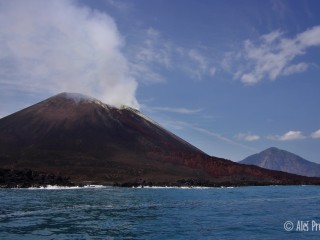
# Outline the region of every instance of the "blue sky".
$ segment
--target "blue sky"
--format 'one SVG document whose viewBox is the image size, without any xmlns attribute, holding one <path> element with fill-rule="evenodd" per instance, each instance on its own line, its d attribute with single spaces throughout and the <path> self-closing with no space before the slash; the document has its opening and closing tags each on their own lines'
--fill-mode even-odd
<svg viewBox="0 0 320 240">
<path fill-rule="evenodd" d="M 124 104 L 134 106 L 165 127 L 209 154 L 237 161 L 269 147 L 274 146 L 293 152 L 309 160 L 320 163 L 320 78 L 320 17 L 318 13 L 320 1 L 298 1 L 226 0 L 222 1 L 208 0 L 152 0 L 123 1 L 109 0 L 52 1 L 6 1 L 0 0 L 0 113 L 2 117 L 62 91 L 81 92 L 98 98 L 113 105 Z"/>
</svg>

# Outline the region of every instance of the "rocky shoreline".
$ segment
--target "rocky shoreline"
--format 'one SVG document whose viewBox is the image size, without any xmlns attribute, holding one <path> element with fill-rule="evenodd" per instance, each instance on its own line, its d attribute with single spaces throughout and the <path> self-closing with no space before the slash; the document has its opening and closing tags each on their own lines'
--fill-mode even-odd
<svg viewBox="0 0 320 240">
<path fill-rule="evenodd" d="M 69 178 L 62 176 L 49 173 L 35 171 L 28 169 L 20 170 L 4 169 L 0 169 L 0 188 L 23 188 L 38 187 L 42 187 L 50 185 L 63 186 L 75 186 L 75 184 L 70 181 Z"/>
<path fill-rule="evenodd" d="M 50 186 L 65 187 L 84 187 L 93 184 L 92 181 L 91 183 L 78 181 L 76 184 L 67 177 L 50 173 L 36 171 L 29 169 L 18 170 L 6 169 L 0 169 L 0 188 L 37 188 Z M 214 188 L 229 187 L 261 186 L 288 185 L 320 185 L 318 181 L 254 181 L 234 181 L 220 181 L 216 182 L 197 179 L 183 179 L 173 182 L 154 182 L 149 181 L 123 182 L 106 183 L 96 182 L 94 183 L 103 186 L 124 187 L 132 188 L 157 187 L 186 187 L 190 188 L 195 187 L 210 187 Z"/>
<path fill-rule="evenodd" d="M 222 182 L 206 182 L 200 183 L 195 180 L 192 180 L 188 182 L 183 182 L 183 183 L 179 181 L 175 183 L 164 183 L 166 182 L 152 183 L 142 184 L 137 182 L 131 183 L 133 182 L 117 183 L 116 183 L 112 186 L 117 187 L 139 188 L 150 187 L 150 188 L 155 187 L 180 187 L 184 188 L 185 187 L 189 188 L 198 187 L 219 188 L 227 187 L 239 187 L 260 186 L 291 186 L 308 185 L 312 185 L 319 186 L 320 184 L 316 183 L 297 183 L 289 182 L 285 183 L 261 182 L 248 181 L 238 182 L 228 182 L 230 181 Z"/>
</svg>

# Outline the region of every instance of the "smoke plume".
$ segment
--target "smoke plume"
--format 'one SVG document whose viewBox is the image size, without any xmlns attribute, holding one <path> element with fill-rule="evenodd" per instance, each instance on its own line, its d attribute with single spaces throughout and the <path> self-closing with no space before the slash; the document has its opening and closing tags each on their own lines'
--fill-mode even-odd
<svg viewBox="0 0 320 240">
<path fill-rule="evenodd" d="M 83 6 L 76 1 L 66 0 L 9 0 L 0 0 L 0 91 L 26 91 L 53 94 L 65 91 L 78 92 L 92 96 L 112 105 L 125 104 L 136 108 L 139 106 L 135 96 L 137 81 L 129 75 L 128 63 L 121 51 L 123 41 L 112 18 L 105 13 L 99 12 Z"/>
</svg>

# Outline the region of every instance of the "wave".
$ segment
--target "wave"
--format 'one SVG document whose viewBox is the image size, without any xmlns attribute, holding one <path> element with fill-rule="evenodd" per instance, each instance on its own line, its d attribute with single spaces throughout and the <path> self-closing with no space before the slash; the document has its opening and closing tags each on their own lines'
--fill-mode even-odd
<svg viewBox="0 0 320 240">
<path fill-rule="evenodd" d="M 93 185 L 77 186 L 64 186 L 50 185 L 46 185 L 48 186 L 35 187 L 31 187 L 26 189 L 33 190 L 37 190 L 41 189 L 50 190 L 61 190 L 78 189 L 87 189 L 102 188 L 106 188 L 106 186 L 102 185 Z"/>
<path fill-rule="evenodd" d="M 194 186 L 180 186 L 182 187 L 176 186 L 139 186 L 135 187 L 131 187 L 134 188 L 138 188 L 155 189 L 210 189 L 210 187 L 206 187 Z"/>
</svg>

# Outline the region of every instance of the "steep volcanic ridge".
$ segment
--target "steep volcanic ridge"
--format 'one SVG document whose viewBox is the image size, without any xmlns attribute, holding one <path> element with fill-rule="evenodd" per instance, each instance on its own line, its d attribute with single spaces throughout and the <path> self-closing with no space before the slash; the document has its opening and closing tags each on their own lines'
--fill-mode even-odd
<svg viewBox="0 0 320 240">
<path fill-rule="evenodd" d="M 210 186 L 233 185 L 301 184 L 320 184 L 320 179 L 303 177 L 291 174 L 263 169 L 255 166 L 248 166 L 210 156 L 163 128 L 137 110 L 125 106 L 118 108 L 105 104 L 96 99 L 79 94 L 69 93 L 62 93 L 4 118 L 0 119 L 0 167 L 13 170 L 30 169 L 43 172 L 49 172 L 59 176 L 67 176 L 75 183 L 95 183 L 109 185 L 117 184 L 128 186 L 137 184 L 170 185 L 205 185 Z"/>
</svg>

